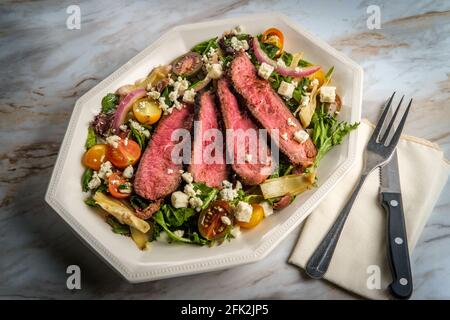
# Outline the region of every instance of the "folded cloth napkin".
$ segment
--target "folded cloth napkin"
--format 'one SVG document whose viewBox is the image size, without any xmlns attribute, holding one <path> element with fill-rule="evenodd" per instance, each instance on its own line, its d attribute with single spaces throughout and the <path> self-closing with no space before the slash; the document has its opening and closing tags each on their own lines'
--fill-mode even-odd
<svg viewBox="0 0 450 320">
<path fill-rule="evenodd" d="M 376 299 L 390 299 L 391 297 L 387 288 L 392 281 L 387 254 L 386 214 L 380 205 L 379 196 L 379 173 L 377 169 L 367 179 L 349 215 L 325 278 L 339 286 L 367 298 Z M 438 145 L 422 139 L 403 135 L 398 144 L 397 152 L 398 156 L 403 204 L 409 249 L 411 253 L 447 180 L 450 167 Z M 357 159 L 353 167 L 338 184 L 325 198 L 319 206 L 308 218 L 305 222 L 297 244 L 289 260 L 293 264 L 304 268 L 309 258 L 333 223 L 349 197 L 361 173 L 363 164 L 363 152 L 374 126 L 364 119 L 359 127 Z"/>
</svg>

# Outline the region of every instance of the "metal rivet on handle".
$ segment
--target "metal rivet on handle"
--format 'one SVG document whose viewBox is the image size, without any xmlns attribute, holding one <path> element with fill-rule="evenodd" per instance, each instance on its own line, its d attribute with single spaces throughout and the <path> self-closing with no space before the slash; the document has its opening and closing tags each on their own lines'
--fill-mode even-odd
<svg viewBox="0 0 450 320">
<path fill-rule="evenodd" d="M 405 278 L 401 278 L 399 281 L 400 284 L 403 285 L 403 286 L 408 284 L 408 280 Z"/>
<path fill-rule="evenodd" d="M 398 201 L 394 200 L 391 200 L 390 203 L 390 205 L 394 207 L 398 206 Z"/>
<path fill-rule="evenodd" d="M 403 239 L 399 237 L 396 237 L 394 240 L 396 244 L 401 245 L 403 243 Z"/>
</svg>

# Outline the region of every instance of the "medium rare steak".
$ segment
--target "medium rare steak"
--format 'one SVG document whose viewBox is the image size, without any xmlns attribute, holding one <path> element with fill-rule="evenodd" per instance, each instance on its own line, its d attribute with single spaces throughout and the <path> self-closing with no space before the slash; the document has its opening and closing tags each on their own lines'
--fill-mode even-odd
<svg viewBox="0 0 450 320">
<path fill-rule="evenodd" d="M 134 188 L 137 194 L 149 200 L 156 200 L 164 197 L 175 191 L 178 187 L 181 181 L 181 174 L 182 164 L 177 164 L 172 161 L 172 149 L 180 142 L 171 140 L 172 134 L 176 129 L 185 129 L 190 131 L 193 123 L 193 106 L 186 105 L 179 110 L 173 109 L 172 113 L 163 117 L 160 121 L 142 157 L 135 177 Z"/>
<path fill-rule="evenodd" d="M 222 133 L 219 119 L 220 115 L 216 106 L 213 95 L 208 91 L 198 94 L 196 101 L 196 115 L 194 125 L 194 142 L 192 150 L 192 160 L 188 170 L 192 175 L 195 182 L 202 182 L 211 187 L 220 187 L 223 180 L 227 180 L 228 174 L 223 141 L 223 133 Z"/>
<path fill-rule="evenodd" d="M 276 133 L 275 129 L 279 130 L 278 144 L 281 151 L 286 154 L 293 164 L 307 167 L 313 163 L 316 155 L 316 149 L 311 139 L 309 139 L 303 143 L 299 143 L 293 138 L 296 131 L 303 129 L 299 121 L 295 118 L 279 96 L 272 88 L 269 82 L 258 77 L 254 66 L 245 53 L 240 52 L 231 63 L 230 70 L 230 78 L 235 89 L 244 99 L 248 108 L 252 114 L 261 125 L 268 130 L 269 134 L 274 137 Z"/>
<path fill-rule="evenodd" d="M 265 181 L 271 173 L 271 163 L 270 152 L 265 141 L 265 146 L 260 146 L 258 132 L 258 128 L 253 122 L 239 107 L 237 99 L 230 90 L 228 80 L 223 78 L 218 81 L 217 92 L 220 103 L 224 124 L 227 131 L 227 151 L 232 153 L 233 158 L 232 168 L 241 179 L 244 184 L 249 185 L 257 185 Z M 255 132 L 255 141 L 249 141 L 249 139 L 245 139 L 243 144 L 239 144 L 238 137 L 239 132 Z M 266 150 L 267 157 L 264 159 L 258 159 L 258 147 L 262 147 Z M 238 148 L 244 155 L 251 154 L 251 161 L 246 161 L 238 158 L 239 155 Z M 250 148 L 250 142 L 254 143 L 257 148 Z"/>
</svg>

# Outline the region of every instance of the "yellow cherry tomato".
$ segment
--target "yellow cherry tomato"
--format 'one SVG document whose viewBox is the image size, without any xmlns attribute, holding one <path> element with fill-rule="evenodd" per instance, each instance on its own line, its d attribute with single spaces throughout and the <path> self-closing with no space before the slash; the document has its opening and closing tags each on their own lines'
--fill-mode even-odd
<svg viewBox="0 0 450 320">
<path fill-rule="evenodd" d="M 100 169 L 101 164 L 106 160 L 107 145 L 103 144 L 97 144 L 92 147 L 86 151 L 83 157 L 83 164 L 88 167 L 96 171 Z"/>
<path fill-rule="evenodd" d="M 312 74 L 307 77 L 312 81 L 315 79 L 317 79 L 319 82 L 319 87 L 323 85 L 325 81 L 325 74 L 322 69 L 319 69 L 319 70 Z"/>
<path fill-rule="evenodd" d="M 146 98 L 142 98 L 144 99 L 140 99 L 133 104 L 133 112 L 135 117 L 140 123 L 144 124 L 151 125 L 157 122 L 160 118 L 162 114 L 162 111 L 156 101 Z"/>
<path fill-rule="evenodd" d="M 257 225 L 263 220 L 264 216 L 264 211 L 263 207 L 258 204 L 252 204 L 253 210 L 251 218 L 249 222 L 245 222 L 237 221 L 237 224 L 241 227 L 246 229 L 250 229 L 255 227 Z"/>
</svg>

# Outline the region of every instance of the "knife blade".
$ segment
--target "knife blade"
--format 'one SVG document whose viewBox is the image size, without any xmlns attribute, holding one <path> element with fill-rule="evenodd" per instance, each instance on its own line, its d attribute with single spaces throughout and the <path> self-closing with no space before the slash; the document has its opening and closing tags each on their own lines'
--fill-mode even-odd
<svg viewBox="0 0 450 320">
<path fill-rule="evenodd" d="M 381 203 L 387 214 L 387 230 L 388 256 L 393 280 L 389 287 L 393 295 L 400 299 L 407 299 L 412 295 L 413 286 L 407 238 L 404 216 L 402 201 L 399 172 L 397 151 L 394 151 L 390 161 L 380 169 L 380 193 Z"/>
</svg>

